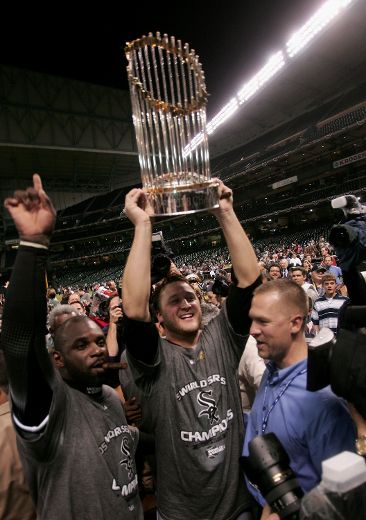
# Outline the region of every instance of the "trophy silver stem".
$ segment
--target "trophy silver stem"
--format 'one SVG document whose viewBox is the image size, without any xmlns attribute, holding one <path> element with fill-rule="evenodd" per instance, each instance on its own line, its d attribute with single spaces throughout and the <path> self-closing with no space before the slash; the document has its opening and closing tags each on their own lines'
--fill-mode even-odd
<svg viewBox="0 0 366 520">
<path fill-rule="evenodd" d="M 164 146 L 165 151 L 166 171 L 171 171 L 170 160 L 168 140 L 167 123 L 166 118 L 163 113 L 162 108 L 159 108 L 159 113 L 161 124 L 163 136 Z M 159 59 L 160 63 L 160 70 L 162 79 L 164 99 L 167 99 L 168 99 L 166 77 L 165 72 L 165 65 L 164 58 L 161 46 L 158 46 Z M 158 98 L 159 100 L 163 99 L 160 95 L 160 87 L 159 78 L 157 70 L 155 76 L 157 85 L 158 93 Z M 160 40 L 160 33 L 157 33 L 159 42 Z"/>
</svg>

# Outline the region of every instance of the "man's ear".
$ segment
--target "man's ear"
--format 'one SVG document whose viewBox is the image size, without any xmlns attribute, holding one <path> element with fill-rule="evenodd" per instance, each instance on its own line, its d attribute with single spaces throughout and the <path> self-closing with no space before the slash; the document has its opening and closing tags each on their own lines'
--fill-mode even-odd
<svg viewBox="0 0 366 520">
<path fill-rule="evenodd" d="M 53 355 L 53 359 L 55 366 L 59 369 L 64 367 L 64 362 L 62 354 L 59 351 L 55 350 L 52 355 Z"/>
<path fill-rule="evenodd" d="M 164 325 L 162 321 L 158 321 L 156 324 L 156 327 L 158 331 L 160 337 L 165 337 L 165 332 Z"/>
<path fill-rule="evenodd" d="M 291 325 L 292 329 L 291 332 L 296 334 L 296 333 L 300 332 L 304 325 L 303 325 L 305 321 L 305 317 L 304 317 L 300 315 L 294 315 L 291 319 Z"/>
<path fill-rule="evenodd" d="M 163 323 L 163 317 L 161 313 L 159 312 L 161 311 L 157 311 L 156 314 L 157 319 L 159 324 L 162 325 Z"/>
</svg>

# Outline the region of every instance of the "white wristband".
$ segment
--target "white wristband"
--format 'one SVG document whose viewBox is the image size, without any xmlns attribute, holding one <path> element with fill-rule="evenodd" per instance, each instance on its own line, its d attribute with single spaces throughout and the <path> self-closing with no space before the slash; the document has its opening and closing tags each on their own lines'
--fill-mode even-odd
<svg viewBox="0 0 366 520">
<path fill-rule="evenodd" d="M 22 240 L 20 240 L 19 245 L 21 245 L 35 248 L 48 250 L 48 247 L 44 245 L 33 242 L 26 241 Z"/>
</svg>

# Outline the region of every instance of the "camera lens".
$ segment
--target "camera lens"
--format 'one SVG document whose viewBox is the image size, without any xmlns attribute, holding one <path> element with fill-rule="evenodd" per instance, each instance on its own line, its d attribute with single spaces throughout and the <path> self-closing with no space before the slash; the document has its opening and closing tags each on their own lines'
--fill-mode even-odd
<svg viewBox="0 0 366 520">
<path fill-rule="evenodd" d="M 254 437 L 248 444 L 249 456 L 241 459 L 245 473 L 250 482 L 257 487 L 274 512 L 278 514 L 282 520 L 297 520 L 300 507 L 300 503 L 303 493 L 289 464 L 289 457 L 274 433 L 270 433 L 262 436 Z"/>
<path fill-rule="evenodd" d="M 335 247 L 348 247 L 352 244 L 355 239 L 354 233 L 350 227 L 346 225 L 336 225 L 332 227 L 329 236 L 329 242 Z"/>
</svg>

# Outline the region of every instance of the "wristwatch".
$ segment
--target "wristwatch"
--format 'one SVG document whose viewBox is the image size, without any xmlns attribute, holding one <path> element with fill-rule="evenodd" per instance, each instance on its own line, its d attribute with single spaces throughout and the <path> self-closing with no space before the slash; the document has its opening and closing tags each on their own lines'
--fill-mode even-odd
<svg viewBox="0 0 366 520">
<path fill-rule="evenodd" d="M 355 445 L 357 455 L 366 456 L 366 434 L 359 436 L 356 438 Z"/>
</svg>

